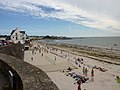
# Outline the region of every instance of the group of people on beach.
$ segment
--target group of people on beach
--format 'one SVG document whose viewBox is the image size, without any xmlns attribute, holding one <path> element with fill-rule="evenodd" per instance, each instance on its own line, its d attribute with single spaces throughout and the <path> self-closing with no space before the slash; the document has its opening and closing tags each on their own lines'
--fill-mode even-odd
<svg viewBox="0 0 120 90">
<path fill-rule="evenodd" d="M 42 45 L 42 46 L 41 48 L 39 44 L 36 48 L 35 46 L 33 50 L 32 48 L 32 55 L 36 54 L 36 52 L 37 50 L 40 54 L 41 52 L 42 57 L 44 52 L 47 53 L 48 53 L 48 51 L 53 54 L 55 55 L 54 59 L 56 62 L 56 56 L 58 56 L 66 58 L 69 57 L 69 60 L 72 60 L 72 57 L 71 59 L 70 55 L 71 54 L 67 55 L 67 52 L 64 51 L 63 53 L 63 50 L 61 50 L 54 48 Z M 87 81 L 88 80 L 90 79 L 88 78 L 84 78 L 88 76 L 88 70 L 86 66 L 86 69 L 84 65 L 83 64 L 83 69 L 82 69 L 83 75 L 81 75 L 81 77 L 77 82 L 78 86 L 78 90 L 81 90 L 81 84 Z M 84 60 L 82 59 L 84 58 L 78 58 L 80 57 L 76 58 L 74 56 L 74 60 L 73 60 L 76 65 L 80 67 L 81 69 L 82 67 L 81 63 L 82 65 Z M 94 71 L 92 67 L 91 74 L 92 79 L 94 76 Z M 68 67 L 68 71 L 72 71 L 72 68 L 70 67 Z M 33 60 L 33 57 L 31 57 L 31 60 Z M 77 75 L 76 76 L 77 78 Z"/>
<path fill-rule="evenodd" d="M 88 69 L 83 66 L 83 75 L 87 76 L 88 70 Z M 91 73 L 91 77 L 94 77 L 94 71 L 92 67 Z"/>
<path fill-rule="evenodd" d="M 92 66 L 91 64 L 87 64 L 83 61 L 88 61 L 86 60 L 82 60 L 85 59 L 85 58 L 75 55 L 67 51 L 54 47 L 42 45 L 38 46 L 38 48 L 33 48 L 31 52 L 32 52 L 32 56 L 33 55 L 37 53 L 35 52 L 40 53 L 41 56 L 45 56 L 46 55 L 45 52 L 46 54 L 49 50 L 49 54 L 50 53 L 54 55 L 53 60 L 56 61 L 57 64 L 57 60 L 59 60 L 58 56 L 59 57 L 63 58 L 69 61 L 74 61 L 71 63 L 75 63 L 73 64 L 76 65 L 79 69 L 80 71 L 81 69 L 81 73 L 80 73 L 77 75 L 76 76 L 77 72 L 73 73 L 75 74 L 71 73 L 73 69 L 73 67 L 72 69 L 69 65 L 66 71 L 69 71 L 70 72 L 69 75 L 76 75 L 74 76 L 76 80 L 77 77 L 82 77 L 82 78 L 77 80 L 77 84 L 74 85 L 77 85 L 77 89 L 79 90 L 83 90 L 85 89 L 81 88 L 82 83 L 88 81 L 88 82 L 92 82 L 93 84 L 94 80 L 94 76 L 96 76 L 95 71 L 96 69 L 96 71 L 105 72 L 109 70 L 105 68 L 104 68 L 101 66 Z M 115 80 L 116 80 L 117 83 L 120 83 L 120 78 L 118 75 Z M 33 60 L 33 57 L 31 57 L 31 60 Z M 97 65 L 99 65 L 98 63 Z M 69 57 L 69 60 L 68 59 Z"/>
<path fill-rule="evenodd" d="M 82 79 L 79 79 L 77 83 L 78 85 L 78 90 L 83 90 L 81 89 Z M 87 78 L 87 72 L 88 72 L 87 68 L 83 67 L 83 76 L 84 74 Z M 94 80 L 94 77 L 93 79 L 94 75 L 94 71 L 92 67 L 91 74 L 91 79 L 92 83 Z M 89 78 L 86 79 L 89 80 Z"/>
<path fill-rule="evenodd" d="M 43 52 L 44 53 L 48 53 L 48 50 L 42 46 L 41 46 L 38 44 L 33 44 L 32 47 L 31 52 L 33 53 L 31 54 L 34 55 L 38 52 L 40 54 L 42 55 L 40 56 L 44 56 Z M 33 61 L 33 57 L 32 55 L 31 60 Z"/>
<path fill-rule="evenodd" d="M 75 64 L 80 67 L 81 67 L 81 64 L 83 64 L 83 58 L 79 58 L 78 56 L 77 60 L 75 56 L 74 58 L 75 60 Z"/>
<path fill-rule="evenodd" d="M 87 76 L 88 71 L 87 68 L 86 69 L 83 65 L 83 75 Z"/>
</svg>

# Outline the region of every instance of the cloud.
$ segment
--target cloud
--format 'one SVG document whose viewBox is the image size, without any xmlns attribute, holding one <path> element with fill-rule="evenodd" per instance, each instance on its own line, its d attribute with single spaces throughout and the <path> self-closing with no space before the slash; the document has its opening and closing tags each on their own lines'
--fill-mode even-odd
<svg viewBox="0 0 120 90">
<path fill-rule="evenodd" d="M 10 11 L 20 13 L 26 13 L 39 18 L 50 18 L 63 20 L 78 24 L 89 27 L 94 28 L 101 30 L 109 31 L 114 32 L 120 32 L 120 12 L 118 9 L 120 8 L 119 4 L 120 2 L 119 0 L 113 1 L 115 0 L 75 0 L 77 1 L 71 0 L 1 0 L 0 3 L 0 9 L 7 10 L 5 11 Z"/>
</svg>

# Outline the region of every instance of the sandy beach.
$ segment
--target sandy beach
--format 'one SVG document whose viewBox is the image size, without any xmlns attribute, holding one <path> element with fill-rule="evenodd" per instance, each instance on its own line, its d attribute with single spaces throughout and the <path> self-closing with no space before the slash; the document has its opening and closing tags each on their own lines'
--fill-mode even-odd
<svg viewBox="0 0 120 90">
<path fill-rule="evenodd" d="M 76 78 L 74 76 L 75 75 L 82 76 L 89 79 L 86 82 L 81 84 L 81 89 L 84 90 L 118 90 L 120 89 L 120 85 L 116 80 L 116 75 L 119 76 L 120 76 L 120 65 L 111 64 L 95 60 L 87 57 L 79 56 L 79 54 L 71 54 L 69 50 L 69 52 L 64 50 L 59 49 L 61 48 L 56 47 L 52 47 L 48 45 L 44 45 L 39 43 L 35 43 L 34 41 L 33 46 L 30 50 L 26 51 L 25 50 L 25 54 L 24 61 L 25 61 L 41 69 L 47 73 L 47 74 L 58 87 L 61 90 L 78 90 L 77 88 L 78 86 Z M 87 75 L 84 75 L 83 72 L 83 67 L 87 68 Z M 91 71 L 93 67 L 94 73 L 94 77 L 91 77 Z M 67 70 L 69 66 L 71 70 Z M 80 61 L 78 59 L 79 57 Z M 83 58 L 83 62 L 82 60 Z M 73 74 L 74 72 L 74 75 Z"/>
</svg>

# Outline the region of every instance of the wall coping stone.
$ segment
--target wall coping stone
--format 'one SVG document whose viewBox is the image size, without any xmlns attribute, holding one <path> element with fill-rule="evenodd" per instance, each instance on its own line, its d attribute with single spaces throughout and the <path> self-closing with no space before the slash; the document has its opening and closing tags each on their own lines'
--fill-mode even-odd
<svg viewBox="0 0 120 90">
<path fill-rule="evenodd" d="M 23 90 L 59 90 L 58 88 L 52 81 L 45 72 L 38 68 L 24 61 L 12 56 L 0 53 L 0 59 L 3 61 L 15 70 L 21 78 L 23 85 Z"/>
</svg>

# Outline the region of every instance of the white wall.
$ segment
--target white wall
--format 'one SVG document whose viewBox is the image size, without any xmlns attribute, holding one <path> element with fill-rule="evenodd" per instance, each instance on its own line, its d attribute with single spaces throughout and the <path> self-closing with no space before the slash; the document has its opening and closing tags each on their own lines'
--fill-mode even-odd
<svg viewBox="0 0 120 90">
<path fill-rule="evenodd" d="M 16 43 L 21 42 L 23 44 L 24 44 L 27 36 L 25 35 L 27 34 L 23 34 L 19 32 L 21 31 L 18 29 L 14 30 L 16 31 L 11 35 L 11 38 L 12 42 Z M 23 40 L 23 38 L 24 38 L 24 39 Z"/>
</svg>

